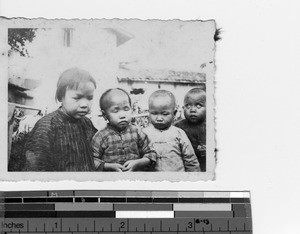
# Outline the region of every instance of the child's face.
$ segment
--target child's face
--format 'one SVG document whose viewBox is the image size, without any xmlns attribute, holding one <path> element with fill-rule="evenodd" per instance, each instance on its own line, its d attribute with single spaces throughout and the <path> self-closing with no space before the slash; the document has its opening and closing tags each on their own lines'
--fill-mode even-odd
<svg viewBox="0 0 300 234">
<path fill-rule="evenodd" d="M 93 94 L 95 87 L 93 83 L 89 82 L 85 83 L 80 83 L 77 89 L 73 89 L 67 88 L 64 96 L 62 99 L 62 110 L 70 116 L 76 118 L 74 119 L 79 119 L 83 117 L 90 112 L 91 104 L 92 104 Z"/>
<path fill-rule="evenodd" d="M 108 93 L 105 99 L 106 102 L 105 107 L 106 107 L 104 112 L 105 118 L 109 121 L 110 125 L 117 129 L 115 130 L 121 131 L 125 130 L 128 125 L 130 124 L 131 120 L 132 109 L 131 108 L 128 97 L 123 91 L 119 90 L 112 90 L 112 91 Z"/>
<path fill-rule="evenodd" d="M 172 123 L 174 116 L 175 106 L 171 99 L 172 98 L 160 97 L 155 97 L 157 98 L 153 98 L 149 104 L 149 114 L 150 120 L 154 127 L 161 130 L 167 129 Z"/>
<path fill-rule="evenodd" d="M 204 121 L 206 117 L 206 109 L 205 102 L 201 101 L 201 97 L 202 95 L 197 93 L 193 93 L 187 95 L 184 102 L 184 114 L 186 119 L 191 123 L 200 123 Z"/>
</svg>

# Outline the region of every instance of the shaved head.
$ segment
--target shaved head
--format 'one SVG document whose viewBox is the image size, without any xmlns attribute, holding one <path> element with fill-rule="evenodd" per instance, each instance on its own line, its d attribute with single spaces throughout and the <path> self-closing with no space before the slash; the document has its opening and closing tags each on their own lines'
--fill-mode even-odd
<svg viewBox="0 0 300 234">
<path fill-rule="evenodd" d="M 101 96 L 99 102 L 100 108 L 103 112 L 104 111 L 111 105 L 110 102 L 111 96 L 117 95 L 120 96 L 126 95 L 126 96 L 128 99 L 130 106 L 131 104 L 131 99 L 128 93 L 124 90 L 120 88 L 117 88 L 113 89 L 109 89 L 104 92 Z"/>
<path fill-rule="evenodd" d="M 176 102 L 175 97 L 170 91 L 164 90 L 158 90 L 151 94 L 151 95 L 149 99 L 149 107 L 151 107 L 154 101 L 158 101 L 166 103 L 168 103 L 174 110 L 176 106 Z"/>
<path fill-rule="evenodd" d="M 153 126 L 157 129 L 163 130 L 169 128 L 174 120 L 176 104 L 174 95 L 169 91 L 165 90 L 159 90 L 157 91 L 156 91 L 150 96 L 149 101 L 149 114 L 150 120 Z"/>
<path fill-rule="evenodd" d="M 199 88 L 194 88 L 190 90 L 186 93 L 186 94 L 184 98 L 184 103 L 186 104 L 192 96 L 193 97 L 197 97 L 198 101 L 203 105 L 207 104 L 206 103 L 206 93 L 203 89 Z"/>
</svg>

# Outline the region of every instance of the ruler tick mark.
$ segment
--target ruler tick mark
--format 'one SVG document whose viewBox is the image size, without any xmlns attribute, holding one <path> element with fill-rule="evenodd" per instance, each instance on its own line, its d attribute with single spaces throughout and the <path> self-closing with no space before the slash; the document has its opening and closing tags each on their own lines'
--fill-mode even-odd
<svg viewBox="0 0 300 234">
<path fill-rule="evenodd" d="M 79 234 L 79 232 L 94 233 L 100 234 L 103 233 L 136 234 L 145 232 L 150 234 L 158 232 L 165 234 L 172 233 L 187 233 L 191 232 L 207 234 L 214 232 L 219 233 L 226 232 L 232 234 L 239 232 L 244 233 L 252 233 L 251 213 L 246 210 L 246 217 L 239 217 L 238 212 L 231 209 L 232 217 L 218 217 L 205 219 L 205 216 L 194 215 L 198 217 L 173 217 L 172 219 L 158 218 L 141 219 L 135 218 L 119 219 L 112 216 L 108 220 L 108 217 L 104 217 L 100 211 L 98 220 L 98 213 L 93 211 L 88 217 L 88 210 L 81 212 L 79 216 L 62 217 L 57 217 L 57 211 L 53 211 L 49 212 L 49 216 L 39 217 L 24 217 L 30 212 L 26 211 L 22 217 L 24 220 L 14 222 L 13 225 L 20 225 L 16 222 L 22 223 L 22 228 L 18 229 L 18 227 L 11 229 L 11 223 L 0 221 L 0 227 L 5 225 L 5 230 L 0 230 L 0 234 L 30 234 L 28 233 L 60 234 L 64 232 L 71 234 Z M 56 202 L 62 202 L 62 194 L 57 195 L 54 193 L 49 194 L 51 198 L 48 202 L 47 198 L 31 198 L 34 203 L 34 208 L 43 208 L 47 202 L 51 203 L 51 207 L 56 206 Z M 144 200 L 135 199 L 129 200 L 125 197 L 124 203 L 135 201 L 137 203 Z M 97 199 L 90 200 L 90 202 L 106 202 L 106 200 L 102 200 L 99 196 Z M 19 199 L 17 203 L 22 202 L 29 203 L 29 198 Z M 89 218 L 88 222 L 80 222 L 80 217 L 85 218 Z M 114 211 L 117 207 L 111 197 L 111 203 Z M 15 200 L 8 198 L 6 203 L 14 203 Z M 73 191 L 73 202 L 77 203 L 78 197 L 75 201 L 75 192 Z M 174 209 L 174 205 L 169 203 L 168 209 Z M 151 197 L 152 204 L 155 204 L 155 197 Z M 20 204 L 26 208 L 28 205 Z M 182 200 L 182 202 L 186 202 L 190 200 Z M 123 221 L 119 227 L 119 221 Z M 150 203 L 148 198 L 145 202 Z M 72 200 L 69 198 L 68 202 L 72 202 Z M 12 219 L 19 217 L 19 213 L 18 216 L 13 217 Z M 64 211 L 71 213 L 71 210 Z M 106 204 L 101 203 L 101 207 Z M 74 218 L 74 222 L 69 221 Z M 97 231 L 96 228 L 96 221 L 97 223 Z M 95 212 L 96 216 L 93 216 Z M 37 206 L 42 205 L 41 207 Z"/>
</svg>

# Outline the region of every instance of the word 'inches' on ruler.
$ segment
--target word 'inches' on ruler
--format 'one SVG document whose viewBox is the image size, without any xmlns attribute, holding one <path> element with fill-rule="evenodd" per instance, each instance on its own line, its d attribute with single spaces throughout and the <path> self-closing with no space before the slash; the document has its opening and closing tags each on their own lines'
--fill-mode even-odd
<svg viewBox="0 0 300 234">
<path fill-rule="evenodd" d="M 206 233 L 231 234 L 248 234 L 252 233 L 252 225 L 250 195 L 249 191 L 235 192 L 225 192 L 207 191 L 203 192 L 187 191 L 178 192 L 172 191 L 94 191 L 31 191 L 9 192 L 0 192 L 0 208 L 1 234 L 14 233 L 34 234 L 43 233 L 111 233 L 147 233 L 151 234 L 168 233 L 197 233 L 202 234 Z"/>
</svg>

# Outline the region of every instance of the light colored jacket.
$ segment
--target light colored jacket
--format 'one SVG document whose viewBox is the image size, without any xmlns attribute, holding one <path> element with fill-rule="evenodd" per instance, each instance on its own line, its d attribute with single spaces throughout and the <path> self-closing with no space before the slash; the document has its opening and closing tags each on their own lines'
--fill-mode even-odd
<svg viewBox="0 0 300 234">
<path fill-rule="evenodd" d="M 191 143 L 188 138 L 186 134 L 182 129 L 172 126 L 165 130 L 161 130 L 154 128 L 152 125 L 142 130 L 147 134 L 151 144 L 155 150 L 157 154 L 157 159 L 155 169 L 155 171 L 177 171 L 196 172 L 200 172 L 200 166 Z"/>
</svg>

